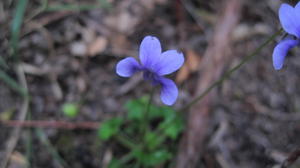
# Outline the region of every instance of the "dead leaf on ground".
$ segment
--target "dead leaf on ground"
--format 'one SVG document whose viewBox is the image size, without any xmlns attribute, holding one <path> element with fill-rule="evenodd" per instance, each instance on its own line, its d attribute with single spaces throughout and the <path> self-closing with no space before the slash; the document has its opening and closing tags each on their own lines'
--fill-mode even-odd
<svg viewBox="0 0 300 168">
<path fill-rule="evenodd" d="M 185 63 L 182 68 L 181 68 L 177 74 L 176 78 L 176 82 L 180 84 L 188 78 L 190 74 L 196 71 L 197 71 L 199 65 L 201 60 L 199 55 L 193 50 L 187 50 L 185 56 L 186 54 L 186 59 Z"/>
<path fill-rule="evenodd" d="M 191 72 L 195 72 L 198 68 L 200 61 L 200 56 L 193 50 L 187 50 L 186 54 L 187 58 L 187 65 Z"/>
<path fill-rule="evenodd" d="M 115 34 L 115 35 L 111 37 L 111 41 L 110 44 L 112 44 L 112 53 L 114 53 L 116 55 L 129 55 L 127 51 L 128 51 L 128 48 L 130 48 L 130 43 L 125 35 L 121 34 Z"/>
<path fill-rule="evenodd" d="M 115 14 L 116 15 L 109 16 L 104 19 L 104 23 L 109 27 L 114 30 L 124 34 L 131 34 L 132 30 L 134 30 L 134 27 L 139 23 L 140 19 L 139 17 L 132 15 L 127 11 L 121 11 Z"/>
<path fill-rule="evenodd" d="M 97 37 L 94 41 L 89 44 L 88 49 L 88 55 L 90 56 L 94 56 L 104 51 L 107 46 L 108 42 L 107 44 L 107 39 L 104 37 L 101 36 Z"/>
<path fill-rule="evenodd" d="M 176 76 L 176 82 L 180 84 L 185 80 L 188 78 L 190 72 L 189 71 L 191 70 L 189 70 L 187 65 L 185 63 L 183 66 L 179 71 Z"/>
<path fill-rule="evenodd" d="M 14 151 L 10 157 L 10 163 L 8 167 L 9 168 L 25 168 L 27 166 L 27 162 L 25 156 L 20 153 L 16 151 L 15 153 Z"/>
</svg>

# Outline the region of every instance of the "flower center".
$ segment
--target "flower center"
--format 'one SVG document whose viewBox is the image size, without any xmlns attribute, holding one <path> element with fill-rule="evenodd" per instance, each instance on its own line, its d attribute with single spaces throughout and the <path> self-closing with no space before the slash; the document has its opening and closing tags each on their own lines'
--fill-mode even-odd
<svg viewBox="0 0 300 168">
<path fill-rule="evenodd" d="M 151 81 L 152 85 L 156 85 L 159 84 L 158 75 L 155 73 L 149 70 L 144 70 L 143 72 L 143 76 L 145 80 Z"/>
</svg>

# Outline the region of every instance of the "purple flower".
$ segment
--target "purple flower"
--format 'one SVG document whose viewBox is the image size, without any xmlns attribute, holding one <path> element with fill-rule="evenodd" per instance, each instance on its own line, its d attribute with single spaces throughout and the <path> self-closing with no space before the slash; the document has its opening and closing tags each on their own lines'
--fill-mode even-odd
<svg viewBox="0 0 300 168">
<path fill-rule="evenodd" d="M 287 4 L 282 4 L 279 10 L 279 17 L 281 24 L 283 28 L 288 34 L 293 35 L 296 39 L 288 38 L 278 43 L 273 52 L 273 66 L 276 70 L 280 70 L 282 68 L 285 57 L 290 49 L 298 45 L 300 40 L 300 2 L 298 2 L 296 6 L 294 8 L 291 6 Z"/>
<path fill-rule="evenodd" d="M 128 57 L 120 61 L 119 62 L 116 67 L 116 73 L 123 77 L 129 77 L 137 72 L 142 71 L 145 80 L 150 81 L 154 85 L 161 85 L 161 91 L 160 96 L 163 103 L 167 105 L 171 105 L 174 104 L 178 96 L 178 90 L 176 84 L 171 80 L 162 76 L 167 75 L 172 73 L 179 69 L 183 65 L 184 61 L 184 57 L 182 53 L 180 53 L 175 50 L 169 50 L 162 53 L 161 45 L 159 41 L 156 37 L 150 36 L 146 36 L 141 43 L 139 52 L 140 64 L 134 57 Z"/>
</svg>

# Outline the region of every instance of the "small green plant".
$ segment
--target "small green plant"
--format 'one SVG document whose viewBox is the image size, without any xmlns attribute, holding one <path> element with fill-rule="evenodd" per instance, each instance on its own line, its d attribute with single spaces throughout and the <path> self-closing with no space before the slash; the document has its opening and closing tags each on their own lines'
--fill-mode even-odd
<svg viewBox="0 0 300 168">
<path fill-rule="evenodd" d="M 65 116 L 72 118 L 76 117 L 79 111 L 79 108 L 77 104 L 73 103 L 66 103 L 62 106 L 62 110 Z"/>
<path fill-rule="evenodd" d="M 98 132 L 99 137 L 103 140 L 108 140 L 113 136 L 119 133 L 120 129 L 121 126 L 123 122 L 122 118 L 112 118 L 112 119 L 105 121 L 102 125 L 99 132 Z"/>
<path fill-rule="evenodd" d="M 126 119 L 122 119 L 118 117 L 107 120 L 100 126 L 98 133 L 100 139 L 106 141 L 118 144 L 125 149 L 119 151 L 128 151 L 119 157 L 115 156 L 111 161 L 109 167 L 112 168 L 121 168 L 132 167 L 134 163 L 138 167 L 153 167 L 159 165 L 168 165 L 168 161 L 174 156 L 175 152 L 174 148 L 175 142 L 185 126 L 182 119 L 171 107 L 150 105 L 149 110 L 147 123 L 144 123 L 145 108 L 149 101 L 149 97 L 142 97 L 144 98 L 128 101 L 124 106 L 127 111 Z M 146 125 L 146 129 L 142 129 Z"/>
</svg>

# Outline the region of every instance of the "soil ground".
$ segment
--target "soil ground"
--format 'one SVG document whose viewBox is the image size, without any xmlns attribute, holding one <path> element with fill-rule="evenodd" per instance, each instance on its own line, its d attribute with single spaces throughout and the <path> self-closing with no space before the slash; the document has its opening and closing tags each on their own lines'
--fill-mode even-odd
<svg viewBox="0 0 300 168">
<path fill-rule="evenodd" d="M 28 113 L 31 120 L 96 121 L 100 122 L 114 116 L 121 116 L 126 112 L 122 106 L 127 100 L 145 95 L 150 89 L 140 76 L 136 76 L 130 79 L 118 77 L 115 72 L 115 65 L 121 59 L 128 56 L 138 57 L 139 44 L 145 35 L 156 35 L 161 41 L 163 50 L 172 49 L 179 49 L 190 55 L 199 64 L 212 35 L 217 15 L 222 7 L 218 0 L 206 1 L 191 0 L 182 2 L 162 0 L 121 0 L 110 0 L 110 6 L 103 5 L 99 8 L 79 11 L 58 10 L 41 12 L 30 18 L 41 7 L 41 2 L 37 0 L 28 2 L 21 34 L 19 53 L 24 70 L 31 99 Z M 207 147 L 199 164 L 206 168 L 219 167 L 226 162 L 230 167 L 257 168 L 273 167 L 280 164 L 291 152 L 299 148 L 300 136 L 300 89 L 298 88 L 300 67 L 300 49 L 292 50 L 285 63 L 283 70 L 275 71 L 272 66 L 272 54 L 275 44 L 283 38 L 279 37 L 260 53 L 231 76 L 223 85 L 216 88 L 218 96 L 214 101 L 212 123 Z M 270 35 L 277 31 L 280 27 L 277 11 L 281 1 L 276 0 L 268 1 L 253 0 L 245 2 L 242 13 L 240 22 L 233 34 L 234 46 L 231 52 L 236 56 L 226 68 L 232 67 L 263 43 Z M 75 168 L 88 167 L 105 167 L 105 156 L 109 155 L 110 147 L 100 142 L 95 130 L 83 130 L 41 129 L 44 134 L 63 160 L 71 167 Z M 22 158 L 25 158 L 29 139 L 34 143 L 31 147 L 31 166 L 47 168 L 60 167 L 46 143 L 40 140 L 39 133 L 36 129 L 23 129 L 16 147 L 14 151 L 8 167 L 22 167 Z M 11 52 L 9 44 L 10 34 L 10 25 L 14 15 L 16 1 L 0 1 L 0 55 L 7 60 L 9 66 L 15 64 L 9 57 Z M 4 82 L 0 81 L 0 120 L 16 119 L 22 104 L 22 97 Z M 180 95 L 174 108 L 179 108 L 185 103 L 191 100 L 199 72 L 194 71 L 183 74 L 179 72 L 171 77 L 176 80 L 180 89 Z M 63 115 L 61 108 L 65 102 L 81 103 L 79 115 L 74 118 L 69 118 Z M 5 126 L 0 126 L 0 158 L 4 158 L 7 141 L 13 128 Z M 82 3 L 95 5 L 99 1 L 50 0 L 49 5 Z M 4 71 L 13 78 L 17 80 L 17 75 L 11 67 Z M 158 93 L 155 97 L 155 102 L 160 104 Z"/>
</svg>

